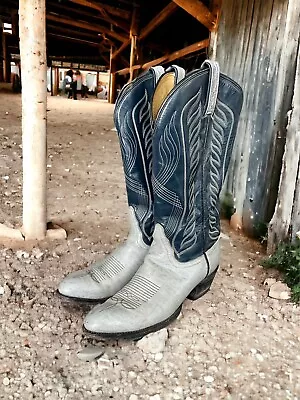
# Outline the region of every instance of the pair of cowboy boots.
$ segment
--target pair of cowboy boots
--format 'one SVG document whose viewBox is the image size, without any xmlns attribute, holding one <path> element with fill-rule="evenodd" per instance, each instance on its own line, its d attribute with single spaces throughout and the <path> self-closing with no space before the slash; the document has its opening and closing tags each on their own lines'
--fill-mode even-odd
<svg viewBox="0 0 300 400">
<path fill-rule="evenodd" d="M 207 60 L 200 68 L 186 75 L 181 67 L 173 66 L 165 70 L 161 67 L 154 67 L 123 88 L 115 106 L 114 119 L 120 141 L 130 213 L 130 232 L 126 242 L 113 251 L 108 257 L 86 269 L 69 274 L 60 284 L 59 291 L 63 296 L 78 300 L 98 303 L 87 315 L 84 322 L 84 329 L 105 338 L 136 339 L 166 326 L 177 317 L 186 298 L 196 300 L 209 290 L 218 268 L 220 256 L 220 230 L 219 197 L 230 159 L 243 100 L 242 90 L 238 84 L 219 72 L 218 63 Z"/>
</svg>

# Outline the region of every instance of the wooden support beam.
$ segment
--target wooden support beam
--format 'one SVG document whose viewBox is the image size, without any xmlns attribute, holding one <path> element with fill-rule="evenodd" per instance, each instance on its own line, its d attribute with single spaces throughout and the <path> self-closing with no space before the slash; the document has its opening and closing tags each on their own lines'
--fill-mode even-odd
<svg viewBox="0 0 300 400">
<path fill-rule="evenodd" d="M 113 15 L 117 16 L 126 20 L 130 19 L 130 12 L 126 10 L 114 7 L 107 4 L 104 4 L 97 1 L 98 2 L 83 0 L 69 0 L 72 2 L 78 4 L 97 10 L 101 12 L 104 10 Z"/>
<path fill-rule="evenodd" d="M 215 29 L 216 25 L 216 19 L 208 8 L 199 0 L 173 0 L 178 6 L 184 9 L 184 10 L 195 18 L 205 26 L 211 31 Z"/>
<path fill-rule="evenodd" d="M 50 33 L 46 34 L 51 37 L 55 38 L 59 40 L 72 42 L 89 45 L 89 46 L 101 48 L 99 43 L 86 40 L 72 37 L 67 36 L 58 34 Z"/>
<path fill-rule="evenodd" d="M 138 38 L 138 40 L 142 40 L 146 38 L 150 33 L 162 23 L 176 10 L 177 6 L 172 2 L 171 2 L 153 18 L 149 24 L 141 30 L 141 32 Z M 114 58 L 116 57 L 131 44 L 131 40 L 130 38 L 122 44 L 113 54 L 112 57 Z"/>
<path fill-rule="evenodd" d="M 47 150 L 46 138 L 47 76 L 46 49 L 46 34 L 45 23 L 46 15 L 45 0 L 20 0 L 19 5 L 20 54 L 22 62 L 22 134 L 23 168 L 23 232 L 26 239 L 42 239 L 46 237 L 47 223 L 47 206 L 46 185 L 47 179 L 46 172 Z M 31 30 L 31 34 L 28 34 L 28 26 Z"/>
<path fill-rule="evenodd" d="M 51 96 L 54 96 L 53 83 L 53 70 L 52 63 L 51 61 L 50 72 L 50 84 L 51 92 Z"/>
<path fill-rule="evenodd" d="M 87 30 L 93 31 L 99 33 L 103 33 L 103 32 L 120 41 L 123 42 L 127 41 L 127 37 L 125 36 L 110 30 L 109 28 L 87 22 L 81 21 L 74 21 L 74 20 L 58 16 L 58 15 L 47 14 L 47 20 L 49 20 L 64 24 L 81 28 Z"/>
<path fill-rule="evenodd" d="M 53 96 L 57 96 L 58 95 L 59 87 L 59 69 L 58 67 L 54 67 L 52 68 L 54 76 L 53 83 Z"/>
<path fill-rule="evenodd" d="M 122 19 L 122 20 L 117 17 L 112 18 L 106 13 L 101 13 L 99 9 L 99 14 L 90 9 L 89 11 L 84 11 L 82 8 L 66 6 L 56 2 L 52 2 L 48 3 L 47 1 L 47 6 L 48 10 L 54 11 L 61 10 L 63 11 L 65 15 L 69 15 L 69 17 L 71 13 L 77 14 L 82 16 L 85 16 L 89 18 L 93 18 L 93 23 L 95 19 L 98 19 L 107 22 L 113 23 L 116 27 L 118 27 L 128 33 L 130 28 L 128 22 Z M 75 1 L 70 0 L 74 3 L 76 3 L 76 1 Z"/>
<path fill-rule="evenodd" d="M 61 33 L 68 36 L 80 39 L 84 39 L 85 38 L 88 40 L 96 42 L 100 39 L 103 39 L 95 32 L 96 33 L 89 32 L 89 33 L 76 30 L 77 29 L 71 29 L 63 25 L 61 26 L 54 25 L 47 23 L 47 34 L 57 34 Z"/>
<path fill-rule="evenodd" d="M 116 97 L 117 97 L 116 86 L 116 60 L 112 58 L 113 53 L 113 49 L 111 47 L 110 60 L 110 68 L 109 83 L 108 102 L 112 104 L 115 103 Z"/>
<path fill-rule="evenodd" d="M 209 45 L 209 39 L 206 39 L 199 42 L 197 42 L 182 49 L 166 55 L 146 63 L 138 65 L 131 67 L 135 70 L 139 69 L 146 70 L 153 66 L 164 63 L 173 61 L 184 56 L 208 47 Z M 123 75 L 123 74 L 127 74 L 130 72 L 130 68 L 124 68 L 124 69 L 116 71 L 116 73 Z"/>
<path fill-rule="evenodd" d="M 130 56 L 130 61 L 129 65 L 130 71 L 130 76 L 129 81 L 132 81 L 134 78 L 134 71 L 132 67 L 133 67 L 136 61 L 137 44 L 138 24 L 137 9 L 138 8 L 134 7 L 132 15 L 131 25 L 130 32 L 131 43 Z"/>
<path fill-rule="evenodd" d="M 112 54 L 112 58 L 115 58 L 125 50 L 131 43 L 131 38 L 128 39 Z"/>
<path fill-rule="evenodd" d="M 142 40 L 146 37 L 155 29 L 164 22 L 167 18 L 171 16 L 178 7 L 175 3 L 171 1 L 169 4 L 154 17 L 149 24 L 142 29 L 138 40 Z"/>
<path fill-rule="evenodd" d="M 216 60 L 217 43 L 218 33 L 218 28 L 221 10 L 222 2 L 222 0 L 211 0 L 211 11 L 214 18 L 215 18 L 216 24 L 214 29 L 210 31 L 210 44 L 208 50 L 208 57 L 212 60 Z"/>
</svg>

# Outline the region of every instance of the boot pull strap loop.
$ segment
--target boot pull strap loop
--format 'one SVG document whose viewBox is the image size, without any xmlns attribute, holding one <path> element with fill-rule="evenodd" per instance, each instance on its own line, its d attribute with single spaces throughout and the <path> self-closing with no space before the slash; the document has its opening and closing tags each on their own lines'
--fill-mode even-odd
<svg viewBox="0 0 300 400">
<path fill-rule="evenodd" d="M 163 67 L 161 66 L 157 66 L 155 67 L 151 67 L 150 69 L 154 72 L 156 81 L 155 80 L 155 85 L 158 82 L 159 78 L 163 75 L 165 71 Z"/>
<path fill-rule="evenodd" d="M 206 62 L 205 60 L 201 66 L 201 68 L 202 68 L 207 65 L 209 67 L 209 71 L 208 96 L 206 103 L 206 107 L 204 115 L 204 117 L 209 116 L 211 116 L 214 112 L 216 104 L 218 92 L 220 75 L 220 70 L 219 65 L 216 61 L 206 60 Z"/>
<path fill-rule="evenodd" d="M 165 72 L 169 72 L 173 71 L 175 74 L 175 80 L 176 84 L 180 82 L 185 76 L 186 75 L 186 71 L 183 68 L 176 65 L 171 65 L 171 66 L 167 68 Z"/>
</svg>

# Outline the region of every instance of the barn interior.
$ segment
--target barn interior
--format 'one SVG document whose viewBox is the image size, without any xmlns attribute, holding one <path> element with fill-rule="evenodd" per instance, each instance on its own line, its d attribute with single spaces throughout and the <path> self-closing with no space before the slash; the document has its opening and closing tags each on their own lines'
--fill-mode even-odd
<svg viewBox="0 0 300 400">
<path fill-rule="evenodd" d="M 79 68 L 83 65 L 93 65 L 95 69 L 102 71 L 110 71 L 115 78 L 114 85 L 120 85 L 132 79 L 141 71 L 158 64 L 167 66 L 174 62 L 188 70 L 199 67 L 207 55 L 209 44 L 210 32 L 216 29 L 220 5 L 219 1 L 190 2 L 186 0 L 173 1 L 165 0 L 157 2 L 120 0 L 119 1 L 97 0 L 90 1 L 84 0 L 46 0 L 46 32 L 47 62 L 48 66 L 69 65 Z M 18 11 L 19 4 L 17 0 L 6 0 L 0 7 L 0 21 L 5 24 L 11 24 L 11 32 L 2 32 L 0 56 L 3 60 L 3 72 L 0 68 L 0 80 L 9 81 L 9 69 L 11 57 L 15 57 L 20 53 L 19 44 Z M 110 99 L 113 103 L 115 97 L 112 92 Z"/>
</svg>

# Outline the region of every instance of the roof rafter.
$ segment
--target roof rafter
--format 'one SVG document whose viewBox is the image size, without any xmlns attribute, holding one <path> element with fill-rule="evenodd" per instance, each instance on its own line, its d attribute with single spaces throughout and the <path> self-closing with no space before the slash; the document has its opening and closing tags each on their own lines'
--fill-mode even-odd
<svg viewBox="0 0 300 400">
<path fill-rule="evenodd" d="M 177 6 L 171 1 L 168 5 L 155 16 L 148 25 L 147 25 L 142 29 L 140 34 L 138 37 L 139 41 L 143 39 L 148 35 L 164 21 L 176 10 Z M 112 54 L 112 58 L 113 58 L 117 57 L 131 42 L 130 38 L 125 42 Z"/>
<path fill-rule="evenodd" d="M 113 15 L 117 16 L 126 20 L 130 19 L 130 17 L 131 13 L 129 11 L 111 6 L 110 5 L 92 1 L 84 0 L 68 0 L 74 3 L 82 5 L 91 8 L 95 9 L 101 12 L 106 11 Z"/>
<path fill-rule="evenodd" d="M 47 20 L 51 20 L 60 23 L 64 23 L 71 26 L 75 26 L 87 30 L 94 31 L 100 34 L 101 33 L 105 33 L 110 36 L 124 43 L 127 39 L 127 37 L 109 29 L 109 28 L 102 26 L 82 21 L 77 21 L 56 15 L 51 14 L 47 14 Z"/>
<path fill-rule="evenodd" d="M 52 11 L 56 10 L 55 9 L 64 11 L 70 13 L 70 12 L 91 18 L 108 22 L 113 23 L 113 24 L 126 32 L 130 31 L 129 30 L 129 23 L 123 20 L 118 19 L 117 17 L 111 18 L 107 17 L 100 13 L 98 14 L 91 10 L 87 11 L 80 8 L 72 7 L 60 4 L 61 3 L 52 2 L 48 2 L 47 4 L 48 8 Z"/>
<path fill-rule="evenodd" d="M 173 61 L 179 58 L 184 56 L 198 51 L 208 47 L 209 45 L 209 39 L 206 39 L 199 42 L 197 42 L 184 48 L 177 51 L 170 53 L 172 54 L 167 54 L 161 57 L 146 63 L 133 66 L 133 70 L 138 69 L 146 70 L 151 67 L 160 64 Z M 116 73 L 121 74 L 125 74 L 129 73 L 130 68 L 124 68 L 124 69 L 116 71 Z"/>
<path fill-rule="evenodd" d="M 174 4 L 175 3 L 184 10 L 195 18 L 210 30 L 210 31 L 215 29 L 216 23 L 216 18 L 206 6 L 199 0 L 173 0 Z"/>
</svg>

